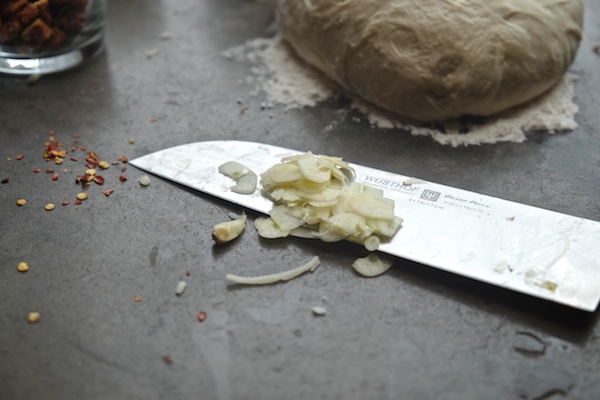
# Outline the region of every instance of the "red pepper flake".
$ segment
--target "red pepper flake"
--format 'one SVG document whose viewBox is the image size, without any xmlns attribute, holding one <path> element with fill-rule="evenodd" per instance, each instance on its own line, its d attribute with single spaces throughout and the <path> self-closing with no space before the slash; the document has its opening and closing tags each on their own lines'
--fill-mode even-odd
<svg viewBox="0 0 600 400">
<path fill-rule="evenodd" d="M 207 317 L 207 313 L 204 311 L 200 311 L 197 316 L 197 318 L 199 322 L 203 322 Z"/>
<path fill-rule="evenodd" d="M 135 296 L 134 298 L 134 302 L 140 302 L 142 301 L 142 297 L 138 295 L 139 296 Z"/>
<path fill-rule="evenodd" d="M 24 154 L 20 154 L 15 157 L 17 159 L 15 160 L 20 160 L 24 158 L 25 156 Z"/>
<path fill-rule="evenodd" d="M 149 121 L 150 123 L 154 123 L 158 121 L 157 120 L 156 118 L 150 118 Z"/>
<path fill-rule="evenodd" d="M 75 200 L 74 204 L 76 205 L 80 205 L 82 203 L 81 200 L 77 199 L 78 200 Z"/>
<path fill-rule="evenodd" d="M 55 171 L 51 169 L 47 169 L 46 168 L 45 173 L 50 174 L 55 172 Z"/>
<path fill-rule="evenodd" d="M 127 181 L 127 177 L 124 175 L 120 175 L 119 179 L 122 183 L 123 182 Z"/>
<path fill-rule="evenodd" d="M 127 169 L 127 167 L 122 167 L 121 170 L 121 172 L 125 172 Z"/>
<path fill-rule="evenodd" d="M 106 182 L 105 181 L 104 177 L 100 176 L 101 175 L 97 175 L 93 177 L 94 182 L 98 184 L 98 185 L 102 185 Z"/>
<path fill-rule="evenodd" d="M 81 137 L 80 136 L 79 134 L 75 134 L 74 136 L 73 134 L 73 138 L 77 139 Z"/>
<path fill-rule="evenodd" d="M 59 175 L 60 174 L 56 173 L 52 176 L 52 180 L 58 180 L 59 176 Z"/>
<path fill-rule="evenodd" d="M 127 163 L 128 162 L 128 158 L 124 156 L 120 156 L 119 158 L 118 156 L 118 160 L 124 163 Z"/>
<path fill-rule="evenodd" d="M 190 276 L 191 274 L 191 272 L 190 271 L 186 271 L 185 275 L 186 273 L 186 276 Z"/>
<path fill-rule="evenodd" d="M 70 201 L 66 200 L 68 201 L 63 201 L 61 204 L 64 206 L 68 205 L 69 203 L 70 205 Z"/>
<path fill-rule="evenodd" d="M 35 168 L 37 169 L 33 169 L 32 172 L 34 173 L 38 173 L 42 170 L 39 168 Z"/>
<path fill-rule="evenodd" d="M 79 160 L 77 158 L 73 157 L 71 157 L 70 160 L 74 162 L 77 162 Z"/>
<path fill-rule="evenodd" d="M 165 363 L 170 365 L 171 364 L 173 363 L 173 359 L 171 355 L 169 354 L 167 354 L 162 357 L 162 358 Z"/>
<path fill-rule="evenodd" d="M 101 192 L 103 193 L 103 194 L 108 197 L 109 196 L 114 192 L 114 189 L 108 189 Z"/>
<path fill-rule="evenodd" d="M 87 149 L 87 146 L 83 145 L 82 147 L 81 145 L 81 150 L 84 151 L 88 150 Z"/>
</svg>

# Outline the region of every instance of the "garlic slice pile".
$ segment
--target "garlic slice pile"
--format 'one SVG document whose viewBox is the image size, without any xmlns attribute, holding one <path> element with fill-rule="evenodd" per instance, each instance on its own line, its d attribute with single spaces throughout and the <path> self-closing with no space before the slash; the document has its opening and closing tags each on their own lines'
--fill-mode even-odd
<svg viewBox="0 0 600 400">
<path fill-rule="evenodd" d="M 290 236 L 319 239 L 328 242 L 347 240 L 363 244 L 368 250 L 373 251 L 377 249 L 380 237 L 392 237 L 402 225 L 402 219 L 394 215 L 394 201 L 383 196 L 383 191 L 364 184 L 351 183 L 354 172 L 347 162 L 341 158 L 325 156 L 317 156 L 310 152 L 302 155 L 287 157 L 260 175 L 263 193 L 277 204 L 270 212 L 268 217 L 260 217 L 255 220 L 255 227 L 263 238 L 280 238 Z"/>
</svg>

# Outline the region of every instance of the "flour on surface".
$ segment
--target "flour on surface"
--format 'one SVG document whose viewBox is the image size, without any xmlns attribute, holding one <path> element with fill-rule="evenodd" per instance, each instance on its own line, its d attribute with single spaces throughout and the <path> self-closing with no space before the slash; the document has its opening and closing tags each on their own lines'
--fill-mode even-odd
<svg viewBox="0 0 600 400">
<path fill-rule="evenodd" d="M 242 82 L 254 86 L 251 95 L 256 96 L 262 94 L 267 97 L 262 108 L 270 108 L 276 105 L 283 105 L 286 109 L 311 107 L 326 99 L 342 95 L 352 100 L 352 107 L 365 114 L 372 126 L 384 129 L 401 129 L 418 136 L 428 136 L 440 144 L 454 146 L 477 145 L 504 142 L 522 142 L 526 140 L 525 132 L 536 131 L 551 134 L 575 129 L 577 125 L 574 118 L 579 107 L 573 102 L 575 75 L 567 74 L 554 89 L 531 102 L 492 116 L 462 121 L 454 121 L 433 125 L 405 119 L 395 114 L 379 108 L 355 96 L 342 93 L 335 83 L 331 82 L 318 71 L 304 63 L 293 52 L 278 36 L 272 39 L 262 38 L 250 40 L 243 44 L 226 50 L 222 55 L 234 61 L 251 63 L 251 75 Z M 325 128 L 332 129 L 335 124 Z"/>
</svg>

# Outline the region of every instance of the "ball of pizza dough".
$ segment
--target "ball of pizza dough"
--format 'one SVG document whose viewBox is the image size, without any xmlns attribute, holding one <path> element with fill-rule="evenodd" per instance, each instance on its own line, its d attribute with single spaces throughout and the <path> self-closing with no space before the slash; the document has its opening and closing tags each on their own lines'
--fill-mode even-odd
<svg viewBox="0 0 600 400">
<path fill-rule="evenodd" d="M 426 121 L 442 120 L 467 115 L 489 115 L 528 101 L 545 92 L 559 81 L 574 59 L 582 34 L 583 0 L 278 0 L 277 17 L 280 34 L 305 61 L 314 66 L 349 92 L 358 95 L 376 105 L 404 116 Z"/>
</svg>

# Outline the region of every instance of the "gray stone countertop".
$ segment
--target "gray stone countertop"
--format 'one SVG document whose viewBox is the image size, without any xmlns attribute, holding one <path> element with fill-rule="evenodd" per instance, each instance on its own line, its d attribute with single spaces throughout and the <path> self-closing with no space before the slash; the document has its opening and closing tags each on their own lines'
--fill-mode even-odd
<svg viewBox="0 0 600 400">
<path fill-rule="evenodd" d="M 600 58 L 591 48 L 600 42 L 600 2 L 588 0 L 585 37 L 572 70 L 578 77 L 575 100 L 579 107 L 576 131 L 553 135 L 530 133 L 527 142 L 452 148 L 401 131 L 375 129 L 343 100 L 332 100 L 305 109 L 261 109 L 262 95 L 250 96 L 252 86 L 244 83 L 252 65 L 226 60 L 222 51 L 251 39 L 272 35 L 273 3 L 235 0 L 108 0 L 106 52 L 78 69 L 40 79 L 34 86 L 21 78 L 0 76 L 0 178 L 10 178 L 0 189 L 0 399 L 7 399 L 435 399 L 600 399 L 600 330 L 597 313 L 581 312 L 397 259 L 389 273 L 376 279 L 359 278 L 349 266 L 364 250 L 346 243 L 328 244 L 297 239 L 264 241 L 250 228 L 233 244 L 214 248 L 210 235 L 211 227 L 241 209 L 155 177 L 147 188 L 137 184 L 142 172 L 121 163 L 103 172 L 106 185 L 89 187 L 90 198 L 75 208 L 75 176 L 84 172 L 84 152 L 78 149 L 60 166 L 45 162 L 41 154 L 51 131 L 69 150 L 75 141 L 108 161 L 135 157 L 183 143 L 215 139 L 248 140 L 342 156 L 351 161 L 594 220 L 600 219 Z M 264 287 L 237 287 L 226 284 L 224 273 L 273 273 L 303 263 L 315 253 L 322 258 L 320 269 L 290 282 Z M 180 279 L 189 284 L 182 297 L 174 294 Z M 41 312 L 38 324 L 26 322 L 30 311 Z M 317 318 L 310 309 L 324 305 L 328 314 Z M 15 269 L 20 261 L 27 261 L 31 270 L 23 274 Z M 57 181 L 44 171 L 50 167 L 60 173 Z M 20 197 L 29 201 L 23 208 L 14 204 Z M 159 40 L 162 32 L 171 32 L 171 40 Z M 43 205 L 53 202 L 57 209 L 46 212 Z M 206 311 L 206 320 L 198 322 L 198 312 Z M 146 54 L 156 48 L 161 50 L 151 59 Z M 100 191 L 115 188 L 108 198 Z"/>
</svg>

